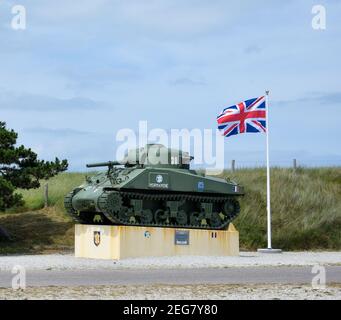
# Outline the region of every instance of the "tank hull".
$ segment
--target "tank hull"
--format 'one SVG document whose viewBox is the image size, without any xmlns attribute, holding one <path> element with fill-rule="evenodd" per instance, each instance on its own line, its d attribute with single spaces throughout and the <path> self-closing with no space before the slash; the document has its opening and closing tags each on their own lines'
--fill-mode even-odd
<svg viewBox="0 0 341 320">
<path fill-rule="evenodd" d="M 238 214 L 240 210 L 238 198 L 244 194 L 243 188 L 234 182 L 219 178 L 207 176 L 185 167 L 168 165 L 158 166 L 147 166 L 135 165 L 117 169 L 109 168 L 108 173 L 101 173 L 87 180 L 85 184 L 75 189 L 65 197 L 65 209 L 77 223 L 92 223 L 143 226 L 176 227 L 214 229 L 224 229 Z"/>
</svg>

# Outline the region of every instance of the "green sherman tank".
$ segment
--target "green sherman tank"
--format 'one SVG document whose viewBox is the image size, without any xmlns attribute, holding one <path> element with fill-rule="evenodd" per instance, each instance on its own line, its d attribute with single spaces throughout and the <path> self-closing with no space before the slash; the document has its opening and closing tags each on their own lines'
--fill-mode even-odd
<svg viewBox="0 0 341 320">
<path fill-rule="evenodd" d="M 66 210 L 76 222 L 84 224 L 106 224 L 144 226 L 175 227 L 212 229 L 224 229 L 238 215 L 240 208 L 237 198 L 244 194 L 242 187 L 231 181 L 213 177 L 209 177 L 190 169 L 190 161 L 194 159 L 186 152 L 174 149 L 170 149 L 160 144 L 148 144 L 143 148 L 130 150 L 121 162 L 109 162 L 86 165 L 90 168 L 106 166 L 108 170 L 86 178 L 86 183 L 76 188 L 66 196 L 64 202 Z"/>
</svg>

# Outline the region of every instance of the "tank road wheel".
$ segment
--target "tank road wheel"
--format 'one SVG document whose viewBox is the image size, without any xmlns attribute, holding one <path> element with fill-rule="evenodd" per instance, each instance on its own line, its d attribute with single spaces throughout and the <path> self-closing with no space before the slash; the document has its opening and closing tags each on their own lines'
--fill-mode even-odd
<svg viewBox="0 0 341 320">
<path fill-rule="evenodd" d="M 132 213 L 130 213 L 128 208 L 127 207 L 123 207 L 121 211 L 118 214 L 118 215 L 120 222 L 124 223 L 128 223 L 129 221 L 129 219 Z"/>
<path fill-rule="evenodd" d="M 238 201 L 234 199 L 230 199 L 226 201 L 225 201 L 223 205 L 222 211 L 223 213 L 229 220 L 233 218 L 238 215 L 240 210 L 240 206 Z"/>
<path fill-rule="evenodd" d="M 118 214 L 119 221 L 124 224 L 136 225 L 140 224 L 139 222 L 142 215 L 142 211 L 141 214 L 137 215 L 133 208 L 130 208 L 122 206 L 122 208 L 120 212 Z"/>
<path fill-rule="evenodd" d="M 205 217 L 205 213 L 203 212 L 192 212 L 190 216 L 190 222 L 191 226 L 195 226 L 206 227 L 208 226 L 207 219 Z"/>
<path fill-rule="evenodd" d="M 157 209 L 159 210 L 156 210 L 154 215 L 155 221 L 158 224 L 168 224 L 169 222 L 169 213 L 166 211 L 161 209 Z"/>
<path fill-rule="evenodd" d="M 190 225 L 193 226 L 200 226 L 201 224 L 201 220 L 200 213 L 198 212 L 192 212 L 190 215 Z"/>
<path fill-rule="evenodd" d="M 148 209 L 144 209 L 143 211 L 142 209 L 140 220 L 141 220 L 141 224 L 147 225 L 152 223 L 153 221 L 153 215 L 152 210 Z"/>
<path fill-rule="evenodd" d="M 210 225 L 215 228 L 218 228 L 222 226 L 226 217 L 223 213 L 213 212 L 212 215 L 210 222 Z"/>
<path fill-rule="evenodd" d="M 187 225 L 188 221 L 188 217 L 186 212 L 184 210 L 180 210 L 177 214 L 176 221 L 178 225 Z"/>
<path fill-rule="evenodd" d="M 105 224 L 110 223 L 110 220 L 107 219 L 104 214 L 100 213 L 93 213 L 92 215 L 92 219 L 91 224 L 96 224 L 101 225 Z"/>
</svg>

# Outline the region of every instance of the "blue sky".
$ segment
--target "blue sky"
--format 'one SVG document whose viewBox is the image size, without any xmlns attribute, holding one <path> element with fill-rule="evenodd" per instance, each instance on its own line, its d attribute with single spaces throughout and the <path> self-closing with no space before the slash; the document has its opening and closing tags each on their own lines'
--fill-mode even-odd
<svg viewBox="0 0 341 320">
<path fill-rule="evenodd" d="M 19 31 L 11 29 L 11 8 L 17 1 L 0 1 L 0 119 L 6 121 L 8 126 L 19 132 L 19 142 L 31 147 L 44 159 L 52 159 L 56 156 L 69 159 L 70 170 L 82 170 L 87 162 L 113 159 L 117 145 L 115 137 L 117 130 L 124 128 L 137 129 L 139 120 L 147 120 L 150 128 L 216 128 L 215 118 L 223 107 L 263 94 L 265 89 L 270 89 L 271 117 L 271 160 L 274 165 L 289 165 L 294 157 L 303 165 L 341 165 L 340 119 L 341 115 L 341 64 L 340 60 L 341 42 L 341 1 L 275 1 L 271 0 L 246 1 L 154 0 L 133 0 L 129 1 L 95 0 L 51 1 L 41 0 L 29 1 L 21 0 L 27 11 L 27 29 Z M 265 158 L 265 135 L 258 134 L 233 136 L 225 141 L 226 167 L 233 158 L 241 165 L 263 165 Z M 318 31 L 311 28 L 312 6 L 318 4 L 325 5 L 327 15 L 327 29 Z"/>
</svg>

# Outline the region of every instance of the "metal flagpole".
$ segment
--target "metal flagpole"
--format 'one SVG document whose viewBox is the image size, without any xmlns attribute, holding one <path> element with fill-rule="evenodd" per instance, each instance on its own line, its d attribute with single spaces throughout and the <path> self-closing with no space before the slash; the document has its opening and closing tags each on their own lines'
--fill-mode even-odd
<svg viewBox="0 0 341 320">
<path fill-rule="evenodd" d="M 267 253 L 280 253 L 283 251 L 280 249 L 274 249 L 273 250 L 271 241 L 272 237 L 271 230 L 271 211 L 270 190 L 270 171 L 269 150 L 269 91 L 266 91 L 265 98 L 266 120 L 266 155 L 267 177 L 267 200 L 266 198 L 267 206 L 267 248 L 265 249 L 258 249 L 258 252 Z"/>
<path fill-rule="evenodd" d="M 265 99 L 266 117 L 266 155 L 267 175 L 267 240 L 268 246 L 267 244 L 268 249 L 272 249 L 271 238 L 271 211 L 270 192 L 270 175 L 269 154 L 269 115 L 268 117 L 269 112 L 268 111 L 269 105 L 268 101 L 269 91 L 266 91 Z"/>
</svg>

